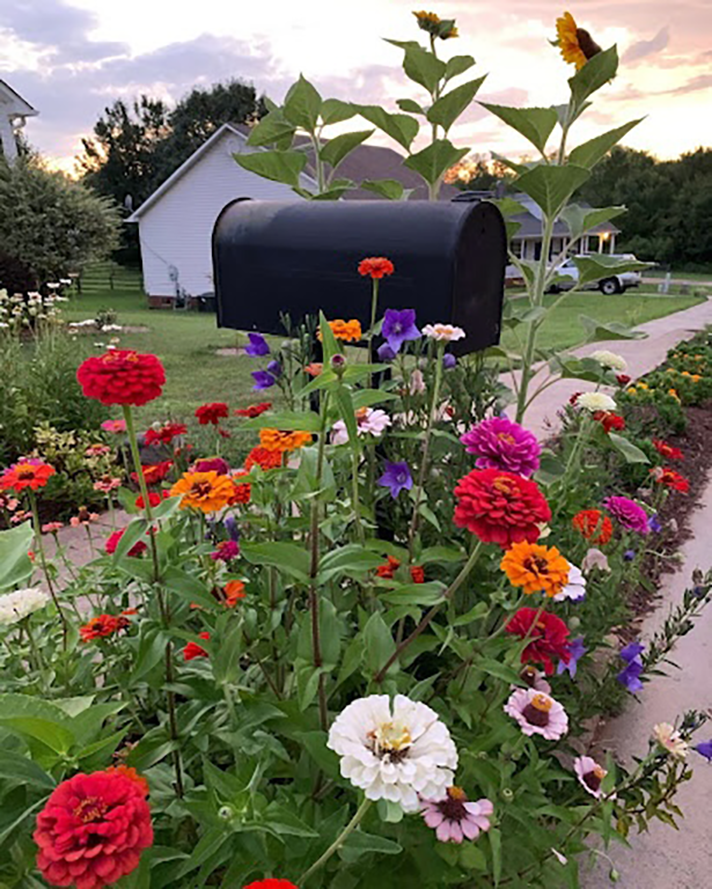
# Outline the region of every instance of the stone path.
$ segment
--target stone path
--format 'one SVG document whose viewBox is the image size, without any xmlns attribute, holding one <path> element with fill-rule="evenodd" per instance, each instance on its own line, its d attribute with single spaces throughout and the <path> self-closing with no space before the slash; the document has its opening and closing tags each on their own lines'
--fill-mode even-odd
<svg viewBox="0 0 712 889">
<path fill-rule="evenodd" d="M 685 815 L 678 832 L 656 820 L 647 834 L 632 836 L 630 850 L 615 843 L 606 853 L 613 859 L 621 877 L 616 885 L 622 889 L 706 889 L 712 885 L 712 849 L 709 809 L 712 798 L 712 766 L 692 750 L 689 755 L 694 769 L 694 778 L 682 787 L 675 801 Z M 630 764 L 632 755 L 644 755 L 653 726 L 661 722 L 674 722 L 675 717 L 688 709 L 706 710 L 712 707 L 712 607 L 708 607 L 692 632 L 679 641 L 672 658 L 681 669 L 668 668 L 668 677 L 655 677 L 639 695 L 640 704 L 632 700 L 622 716 L 604 726 L 600 733 L 600 745 L 615 751 L 624 763 Z M 692 537 L 682 549 L 682 567 L 677 573 L 667 576 L 661 590 L 663 598 L 658 609 L 644 621 L 641 641 L 645 642 L 663 622 L 671 606 L 680 601 L 694 568 L 709 569 L 712 564 L 709 530 L 712 525 L 712 482 L 710 482 L 691 521 Z M 610 865 L 600 858 L 597 865 L 582 881 L 582 889 L 604 889 L 611 886 L 608 876 Z M 698 735 L 698 742 L 712 738 L 712 724 Z"/>
<path fill-rule="evenodd" d="M 642 324 L 637 329 L 647 333 L 646 339 L 597 342 L 572 350 L 572 354 L 583 357 L 598 349 L 608 349 L 624 357 L 628 363 L 629 368 L 627 372 L 634 379 L 652 370 L 664 360 L 669 349 L 684 339 L 690 338 L 697 332 L 712 324 L 712 299 L 686 310 Z M 536 434 L 545 438 L 553 433 L 558 427 L 557 413 L 575 392 L 590 388 L 587 383 L 577 380 L 560 380 L 536 399 L 527 411 L 525 425 Z M 544 378 L 541 371 L 534 379 L 534 386 L 538 385 Z M 512 383 L 508 374 L 503 381 Z M 592 314 L 595 314 L 595 305 L 592 305 Z"/>
</svg>

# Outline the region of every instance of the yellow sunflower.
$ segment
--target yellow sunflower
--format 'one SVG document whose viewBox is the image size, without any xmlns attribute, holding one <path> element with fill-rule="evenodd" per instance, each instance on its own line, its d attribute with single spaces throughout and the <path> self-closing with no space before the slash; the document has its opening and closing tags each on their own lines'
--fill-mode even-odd
<svg viewBox="0 0 712 889">
<path fill-rule="evenodd" d="M 519 543 L 514 543 L 504 556 L 500 566 L 514 586 L 522 587 L 524 594 L 532 594 L 536 592 L 543 592 L 549 597 L 553 597 L 562 591 L 569 581 L 569 563 L 555 547 L 548 547 L 523 541 Z"/>
<path fill-rule="evenodd" d="M 227 505 L 235 493 L 235 487 L 230 477 L 226 475 L 221 475 L 214 471 L 207 472 L 185 472 L 180 480 L 173 485 L 170 492 L 172 496 L 183 495 L 179 505 L 181 509 L 194 508 L 206 513 L 218 511 Z"/>
<path fill-rule="evenodd" d="M 556 23 L 557 35 L 557 43 L 565 62 L 574 64 L 577 70 L 581 70 L 589 60 L 602 51 L 600 46 L 596 44 L 588 31 L 578 27 L 574 18 L 569 12 L 565 12 L 563 16 L 557 19 Z"/>
</svg>

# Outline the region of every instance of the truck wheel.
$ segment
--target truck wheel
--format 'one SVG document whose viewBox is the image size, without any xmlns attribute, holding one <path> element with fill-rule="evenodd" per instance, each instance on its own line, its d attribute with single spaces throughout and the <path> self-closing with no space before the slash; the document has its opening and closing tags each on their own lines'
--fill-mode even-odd
<svg viewBox="0 0 712 889">
<path fill-rule="evenodd" d="M 621 292 L 621 287 L 617 278 L 609 278 L 601 281 L 599 286 L 602 293 L 610 296 Z"/>
</svg>

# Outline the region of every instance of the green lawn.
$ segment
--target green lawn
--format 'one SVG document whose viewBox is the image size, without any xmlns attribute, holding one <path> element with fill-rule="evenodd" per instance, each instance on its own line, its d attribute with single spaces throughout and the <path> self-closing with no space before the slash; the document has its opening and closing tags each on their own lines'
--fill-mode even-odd
<svg viewBox="0 0 712 889">
<path fill-rule="evenodd" d="M 82 295 L 74 297 L 64 310 L 68 320 L 80 320 L 91 317 L 101 308 L 112 307 L 118 314 L 118 323 L 125 326 L 149 328 L 144 332 L 133 332 L 121 335 L 120 347 L 152 352 L 160 357 L 166 367 L 167 379 L 164 396 L 139 410 L 139 423 L 147 424 L 157 419 L 171 418 L 190 421 L 195 407 L 207 401 L 225 401 L 232 407 L 242 406 L 264 397 L 253 390 L 250 372 L 265 364 L 265 360 L 241 356 L 219 356 L 216 349 L 246 342 L 244 335 L 217 328 L 214 314 L 204 313 L 148 309 L 145 297 L 136 289 L 110 289 L 106 286 L 85 284 Z M 620 296 L 606 297 L 593 292 L 564 299 L 542 328 L 542 344 L 568 348 L 581 342 L 584 336 L 578 320 L 580 314 L 588 314 L 605 323 L 616 321 L 633 326 L 694 305 L 701 300 L 695 297 L 662 297 L 656 294 L 629 293 Z M 111 334 L 87 335 L 87 342 L 107 340 Z M 512 348 L 515 344 L 513 334 L 506 330 L 503 343 Z M 202 439 L 210 431 L 202 429 Z M 552 295 L 546 298 L 551 301 L 558 298 Z M 270 390 L 267 397 L 277 390 Z"/>
</svg>

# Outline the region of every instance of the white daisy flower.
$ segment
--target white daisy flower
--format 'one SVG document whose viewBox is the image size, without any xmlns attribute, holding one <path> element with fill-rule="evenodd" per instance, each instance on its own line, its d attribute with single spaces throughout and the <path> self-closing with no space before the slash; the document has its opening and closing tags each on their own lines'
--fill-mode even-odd
<svg viewBox="0 0 712 889">
<path fill-rule="evenodd" d="M 48 604 L 51 599 L 50 595 L 38 588 L 27 588 L 0 595 L 0 626 L 6 626 L 18 622 Z"/>
<path fill-rule="evenodd" d="M 529 736 L 539 734 L 548 740 L 557 740 L 568 732 L 568 717 L 563 706 L 549 695 L 531 688 L 527 689 L 520 689 L 513 691 L 504 707 L 504 711 L 517 721 L 523 733 Z"/>
<path fill-rule="evenodd" d="M 653 734 L 656 742 L 675 758 L 682 759 L 686 758 L 689 748 L 688 743 L 682 739 L 680 732 L 668 723 L 661 723 L 654 726 Z"/>
<path fill-rule="evenodd" d="M 593 413 L 600 411 L 604 411 L 608 412 L 616 410 L 616 401 L 610 396 L 601 392 L 589 392 L 578 395 L 576 401 L 576 405 Z"/>
<path fill-rule="evenodd" d="M 603 367 L 622 372 L 627 370 L 628 366 L 626 360 L 621 356 L 608 350 L 595 350 L 589 357 L 597 362 Z"/>
<path fill-rule="evenodd" d="M 424 335 L 436 340 L 448 342 L 455 341 L 463 338 L 467 335 L 462 328 L 446 324 L 438 323 L 433 325 L 429 324 L 423 327 L 422 331 Z"/>
<path fill-rule="evenodd" d="M 587 792 L 599 800 L 603 795 L 601 788 L 602 783 L 608 772 L 600 766 L 591 756 L 579 756 L 574 761 L 574 769 L 579 781 Z"/>
<path fill-rule="evenodd" d="M 586 580 L 581 570 L 569 562 L 569 573 L 568 582 L 564 588 L 557 594 L 553 597 L 554 601 L 563 601 L 567 599 L 576 602 L 581 601 L 585 598 L 586 592 Z"/>
<path fill-rule="evenodd" d="M 398 804 L 406 812 L 413 813 L 419 811 L 422 805 L 421 799 L 442 799 L 453 782 L 454 772 L 458 763 L 458 755 L 448 729 L 434 710 L 422 703 L 413 701 L 402 695 L 396 695 L 392 705 L 388 695 L 373 695 L 353 701 L 337 717 L 330 729 L 327 746 L 341 756 L 341 775 L 363 790 L 369 800 L 385 799 Z"/>
</svg>

